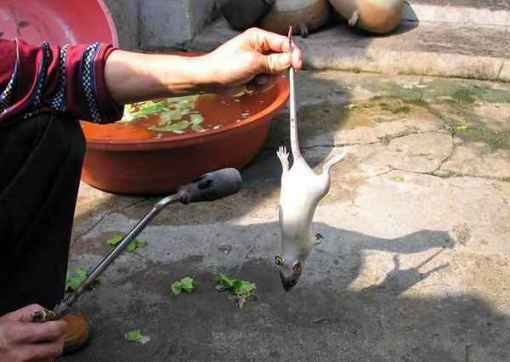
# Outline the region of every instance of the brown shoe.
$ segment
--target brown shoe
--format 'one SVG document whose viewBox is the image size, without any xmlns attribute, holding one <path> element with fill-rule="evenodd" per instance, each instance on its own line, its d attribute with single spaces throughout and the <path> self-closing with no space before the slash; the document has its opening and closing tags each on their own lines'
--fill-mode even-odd
<svg viewBox="0 0 510 362">
<path fill-rule="evenodd" d="M 67 322 L 67 324 L 64 342 L 63 355 L 69 354 L 79 350 L 86 346 L 90 336 L 89 331 L 89 324 L 87 318 L 82 314 L 68 314 L 63 317 L 63 320 Z"/>
</svg>

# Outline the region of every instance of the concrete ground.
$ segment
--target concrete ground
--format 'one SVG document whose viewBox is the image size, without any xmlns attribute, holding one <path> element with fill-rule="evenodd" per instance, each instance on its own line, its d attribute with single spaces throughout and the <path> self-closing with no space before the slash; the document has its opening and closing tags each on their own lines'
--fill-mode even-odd
<svg viewBox="0 0 510 362">
<path fill-rule="evenodd" d="M 329 155 L 346 150 L 348 157 L 334 169 L 331 191 L 317 209 L 313 230 L 323 235 L 322 243 L 314 249 L 299 283 L 289 294 L 283 291 L 272 260 L 279 251 L 279 231 L 276 212 L 278 203 L 280 166 L 274 153 L 279 145 L 288 143 L 288 116 L 286 111 L 275 119 L 269 137 L 260 155 L 243 172 L 245 185 L 241 193 L 216 203 L 169 207 L 139 236 L 148 244 L 134 253 L 123 254 L 102 278 L 101 285 L 80 300 L 75 309 L 89 314 L 93 330 L 92 344 L 86 349 L 62 360 L 67 361 L 479 361 L 510 361 L 510 84 L 408 76 L 390 76 L 329 72 L 301 72 L 298 79 L 300 108 L 300 132 L 304 156 L 316 168 Z M 105 241 L 115 234 L 125 232 L 149 210 L 155 199 L 120 196 L 103 193 L 82 183 L 74 231 L 70 268 L 92 266 L 108 249 Z M 220 271 L 257 283 L 257 297 L 239 311 L 225 294 L 216 292 L 214 279 Z M 194 294 L 175 297 L 170 294 L 170 283 L 189 274 L 201 283 Z M 152 339 L 144 345 L 125 341 L 123 334 L 137 328 Z"/>
</svg>

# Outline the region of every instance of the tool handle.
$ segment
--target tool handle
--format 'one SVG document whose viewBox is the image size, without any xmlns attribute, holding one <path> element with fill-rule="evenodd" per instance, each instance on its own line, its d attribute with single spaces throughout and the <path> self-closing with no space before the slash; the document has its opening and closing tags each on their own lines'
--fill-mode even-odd
<svg viewBox="0 0 510 362">
<path fill-rule="evenodd" d="M 208 173 L 193 180 L 190 184 L 182 186 L 177 190 L 177 199 L 184 204 L 207 201 L 213 201 L 236 193 L 240 190 L 242 183 L 242 179 L 239 171 L 233 168 L 228 168 Z"/>
</svg>

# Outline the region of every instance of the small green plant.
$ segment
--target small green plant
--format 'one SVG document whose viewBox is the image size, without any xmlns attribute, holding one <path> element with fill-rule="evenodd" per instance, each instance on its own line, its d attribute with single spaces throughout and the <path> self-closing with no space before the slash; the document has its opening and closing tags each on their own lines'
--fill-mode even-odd
<svg viewBox="0 0 510 362">
<path fill-rule="evenodd" d="M 127 248 L 128 253 L 129 252 L 134 252 L 147 244 L 147 242 L 142 240 L 136 239 L 132 241 L 131 241 Z M 117 234 L 113 236 L 113 237 L 106 241 L 106 244 L 112 247 L 114 247 L 118 245 L 124 237 L 125 236 L 121 234 Z"/>
<path fill-rule="evenodd" d="M 224 274 L 220 274 L 217 279 L 217 291 L 228 291 L 231 295 L 236 301 L 241 310 L 250 297 L 254 296 L 256 289 L 255 283 L 230 277 Z"/>
<path fill-rule="evenodd" d="M 65 291 L 68 292 L 72 292 L 78 289 L 78 288 L 87 277 L 88 276 L 86 271 L 78 268 L 79 269 L 75 269 L 67 274 L 66 281 Z"/>
<path fill-rule="evenodd" d="M 135 342 L 137 343 L 144 344 L 150 341 L 150 337 L 143 335 L 140 329 L 136 329 L 128 332 L 125 335 L 125 339 L 131 342 Z"/>
<path fill-rule="evenodd" d="M 197 288 L 198 286 L 197 282 L 191 277 L 185 277 L 171 284 L 171 292 L 176 296 L 182 294 L 180 293 L 185 293 L 189 294 L 193 292 L 193 290 Z"/>
</svg>

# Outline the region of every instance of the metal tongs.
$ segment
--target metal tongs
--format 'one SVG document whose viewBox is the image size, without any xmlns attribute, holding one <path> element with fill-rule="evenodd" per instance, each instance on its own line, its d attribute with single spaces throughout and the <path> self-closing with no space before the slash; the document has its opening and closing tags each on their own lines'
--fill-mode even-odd
<svg viewBox="0 0 510 362">
<path fill-rule="evenodd" d="M 103 257 L 103 259 L 92 269 L 87 273 L 87 277 L 73 293 L 67 295 L 61 303 L 56 306 L 53 310 L 43 310 L 34 313 L 32 317 L 33 322 L 45 322 L 59 319 L 69 312 L 70 308 L 84 292 L 91 289 L 90 287 L 94 282 L 112 263 L 124 250 L 143 230 L 162 209 L 171 204 L 179 202 L 183 204 L 188 204 L 198 202 L 217 200 L 236 193 L 240 190 L 242 183 L 242 179 L 238 170 L 232 168 L 228 168 L 206 174 L 195 179 L 191 183 L 178 188 L 177 193 L 166 197 L 157 202 L 154 206 L 129 232 L 119 243 L 116 247 Z"/>
</svg>

